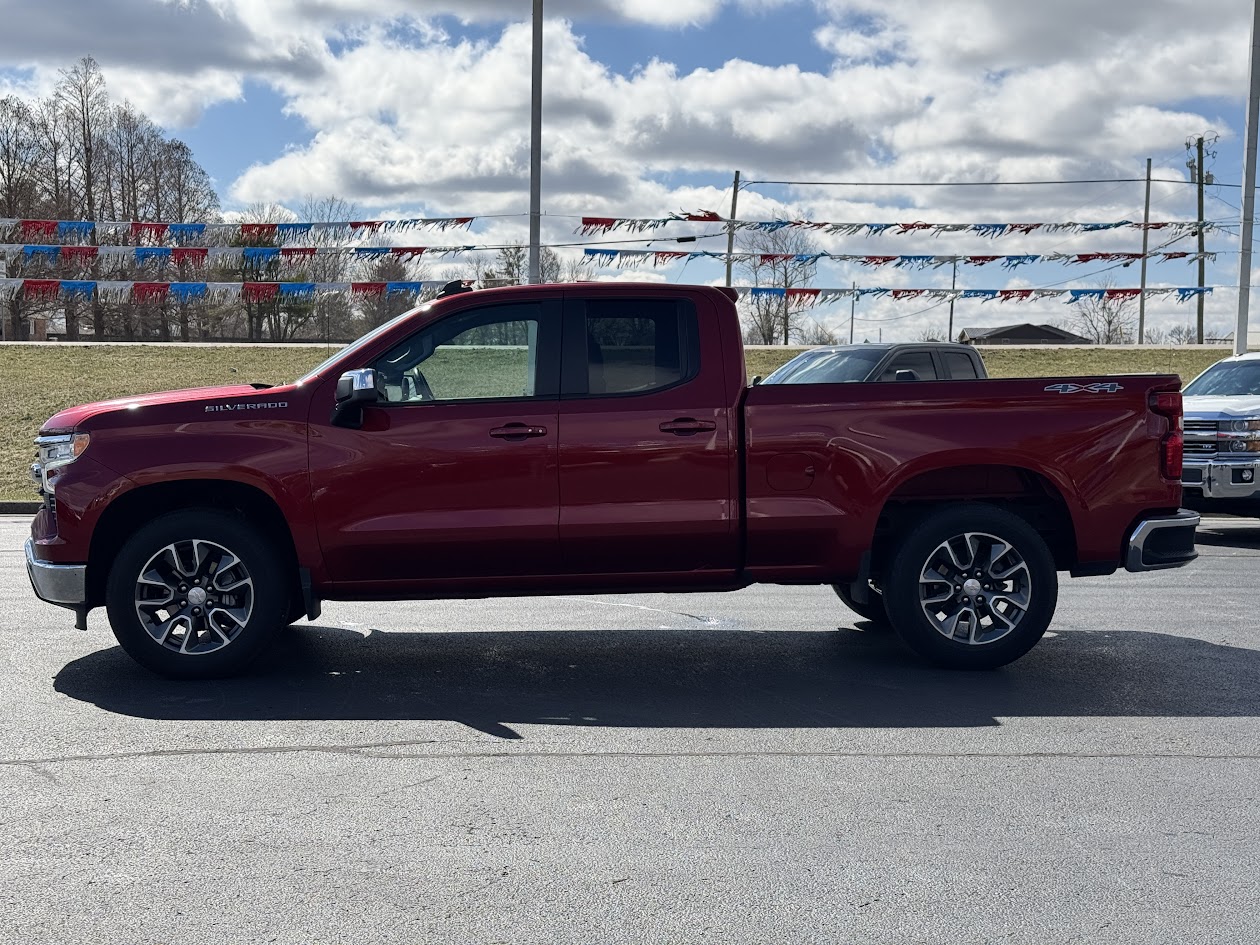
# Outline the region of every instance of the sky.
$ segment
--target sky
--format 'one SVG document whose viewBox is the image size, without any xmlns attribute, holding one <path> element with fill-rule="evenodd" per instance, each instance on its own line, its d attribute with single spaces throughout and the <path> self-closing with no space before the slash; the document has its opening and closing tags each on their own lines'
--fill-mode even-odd
<svg viewBox="0 0 1260 945">
<path fill-rule="evenodd" d="M 1106 222 L 1143 219 L 1143 183 L 990 186 L 991 182 L 1138 179 L 1153 159 L 1153 184 L 1151 220 L 1189 221 L 1197 215 L 1185 141 L 1205 133 L 1216 139 L 1204 217 L 1222 225 L 1209 235 L 1208 335 L 1231 331 L 1237 308 L 1239 208 L 1251 8 L 1236 0 L 544 0 L 542 240 L 574 258 L 586 247 L 725 250 L 725 236 L 716 225 L 677 224 L 646 234 L 577 235 L 581 216 L 655 218 L 702 209 L 730 214 L 734 172 L 742 172 L 738 219 L 873 223 Z M 59 70 L 88 54 L 100 63 L 113 99 L 128 99 L 188 145 L 213 178 L 227 213 L 265 202 L 296 209 L 308 195 L 352 200 L 363 218 L 476 216 L 473 230 L 424 236 L 428 245 L 524 243 L 528 234 L 531 3 L 520 0 L 77 0 L 74 15 L 52 15 L 42 5 L 0 0 L 0 94 L 42 95 L 54 86 Z M 991 255 L 1141 251 L 1139 230 L 1039 233 L 990 240 L 973 234 L 809 235 L 818 251 L 862 255 Z M 1009 269 L 959 266 L 959 288 L 1138 286 L 1137 266 L 1043 264 Z M 855 339 L 909 340 L 946 331 L 948 304 L 867 296 L 856 306 Z M 949 288 L 952 267 L 923 271 L 823 262 L 816 287 Z M 1073 307 L 1053 298 L 1029 303 L 958 301 L 954 329 L 1023 322 L 1070 322 Z M 591 277 L 720 284 L 725 273 L 711 260 L 625 270 L 590 265 Z M 1164 330 L 1194 319 L 1194 304 L 1150 299 L 1147 324 Z M 1151 262 L 1149 286 L 1191 286 L 1198 278 L 1193 264 Z M 814 309 L 809 316 L 847 339 L 851 315 L 848 301 Z M 1168 248 L 1193 251 L 1192 238 Z"/>
</svg>

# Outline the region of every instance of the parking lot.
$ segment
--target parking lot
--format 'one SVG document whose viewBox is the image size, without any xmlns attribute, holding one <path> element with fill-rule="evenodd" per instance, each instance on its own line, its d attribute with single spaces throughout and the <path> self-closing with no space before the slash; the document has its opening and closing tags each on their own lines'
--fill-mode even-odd
<svg viewBox="0 0 1260 945">
<path fill-rule="evenodd" d="M 761 586 L 733 594 L 326 605 L 320 621 L 292 629 L 251 676 L 226 681 L 174 684 L 149 675 L 120 653 L 99 610 L 82 634 L 69 614 L 34 600 L 22 564 L 23 517 L 0 517 L 0 942 L 439 942 L 1240 942 L 1260 939 L 1260 586 L 1260 521 L 1211 518 L 1201 530 L 1200 560 L 1180 571 L 1065 581 L 1052 633 L 1025 659 L 997 673 L 965 674 L 930 669 L 843 608 L 828 589 Z"/>
</svg>

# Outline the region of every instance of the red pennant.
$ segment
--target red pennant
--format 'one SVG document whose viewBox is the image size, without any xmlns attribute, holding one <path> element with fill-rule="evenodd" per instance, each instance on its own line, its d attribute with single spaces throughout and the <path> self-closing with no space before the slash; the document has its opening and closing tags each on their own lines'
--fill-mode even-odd
<svg viewBox="0 0 1260 945">
<path fill-rule="evenodd" d="M 362 230 L 368 232 L 376 232 L 383 225 L 383 221 L 353 221 L 348 224 L 352 231 L 357 231 Z"/>
<path fill-rule="evenodd" d="M 166 237 L 169 225 L 166 223 L 132 222 L 131 231 L 133 241 L 140 242 L 147 237 L 156 242 L 160 242 Z"/>
<path fill-rule="evenodd" d="M 240 226 L 241 234 L 243 238 L 255 240 L 271 240 L 275 235 L 278 224 L 272 223 L 242 223 Z"/>
<path fill-rule="evenodd" d="M 864 256 L 859 261 L 861 265 L 868 266 L 879 266 L 889 264 L 895 262 L 900 257 L 894 256 Z"/>
<path fill-rule="evenodd" d="M 1040 223 L 1032 223 L 1030 224 L 1009 224 L 1007 228 L 1011 232 L 1027 235 L 1044 226 Z"/>
<path fill-rule="evenodd" d="M 166 298 L 169 290 L 169 284 L 165 282 L 134 282 L 132 289 L 133 300 L 137 302 L 160 301 Z"/>
<path fill-rule="evenodd" d="M 421 256 L 427 251 L 427 247 L 391 247 L 390 254 L 408 257 Z"/>
<path fill-rule="evenodd" d="M 1166 252 L 1161 254 L 1166 260 L 1183 259 L 1189 257 L 1190 253 L 1178 251 L 1179 252 Z"/>
<path fill-rule="evenodd" d="M 792 288 L 786 290 L 786 296 L 790 298 L 816 298 L 820 293 L 820 289 L 804 288 Z"/>
<path fill-rule="evenodd" d="M 1019 290 L 999 290 L 997 295 L 1000 301 L 1005 301 L 1009 300 L 1022 301 L 1031 299 L 1034 291 L 1030 289 L 1021 289 Z"/>
<path fill-rule="evenodd" d="M 969 265 L 982 266 L 994 262 L 1002 258 L 1001 256 L 966 256 L 965 261 Z"/>
<path fill-rule="evenodd" d="M 693 213 L 689 213 L 684 216 L 687 221 L 704 222 L 722 222 L 722 217 L 714 211 L 704 210 L 700 210 Z"/>
<path fill-rule="evenodd" d="M 248 302 L 264 302 L 275 298 L 279 291 L 279 284 L 272 282 L 244 282 L 242 286 L 242 296 Z"/>
<path fill-rule="evenodd" d="M 316 253 L 316 247 L 290 247 L 290 248 L 280 248 L 280 256 L 283 258 L 306 257 L 313 257 Z"/>
<path fill-rule="evenodd" d="M 913 298 L 921 296 L 925 290 L 921 289 L 893 289 L 890 294 L 895 299 L 900 299 Z"/>
<path fill-rule="evenodd" d="M 1127 299 L 1136 297 L 1141 295 L 1142 290 L 1139 288 L 1115 288 L 1111 289 L 1107 289 L 1104 294 L 1104 298 L 1111 299 Z"/>
<path fill-rule="evenodd" d="M 789 260 L 794 258 L 793 254 L 764 253 L 757 256 L 760 263 L 772 263 Z"/>
<path fill-rule="evenodd" d="M 352 294 L 364 296 L 376 296 L 383 295 L 386 290 L 387 283 L 383 282 L 354 282 L 351 284 Z"/>
<path fill-rule="evenodd" d="M 579 231 L 581 235 L 591 235 L 609 232 L 614 229 L 618 222 L 618 218 L 590 217 L 581 217 L 581 226 Z"/>
<path fill-rule="evenodd" d="M 21 220 L 20 225 L 22 235 L 28 239 L 35 237 L 55 237 L 57 233 L 57 220 Z"/>
<path fill-rule="evenodd" d="M 897 232 L 902 234 L 921 230 L 934 228 L 932 224 L 920 222 L 905 224 L 898 224 Z"/>
<path fill-rule="evenodd" d="M 29 300 L 56 299 L 60 293 L 60 280 L 26 279 L 23 282 L 24 297 Z"/>
<path fill-rule="evenodd" d="M 690 254 L 679 251 L 656 251 L 654 254 L 654 260 L 655 264 L 660 264 L 667 263 L 684 258 Z"/>
<path fill-rule="evenodd" d="M 63 259 L 79 261 L 88 261 L 97 257 L 98 253 L 98 246 L 63 246 L 60 253 Z"/>
<path fill-rule="evenodd" d="M 208 249 L 203 247 L 177 247 L 172 250 L 172 259 L 176 264 L 189 263 L 198 267 L 204 264 L 208 255 Z"/>
</svg>

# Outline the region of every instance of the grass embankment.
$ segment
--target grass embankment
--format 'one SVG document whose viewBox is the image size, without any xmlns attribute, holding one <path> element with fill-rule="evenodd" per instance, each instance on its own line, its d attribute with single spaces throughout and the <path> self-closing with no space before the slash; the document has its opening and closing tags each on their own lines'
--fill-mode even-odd
<svg viewBox="0 0 1260 945">
<path fill-rule="evenodd" d="M 0 401 L 0 500 L 24 500 L 36 498 L 26 470 L 34 458 L 32 440 L 42 422 L 60 409 L 77 404 L 161 390 L 256 381 L 278 383 L 295 379 L 325 358 L 332 351 L 321 346 L 302 347 L 38 346 L 0 346 L 0 378 L 4 389 Z M 1097 374 L 1159 372 L 1179 373 L 1187 381 L 1211 364 L 1230 353 L 1227 349 L 1082 349 L 1013 350 L 985 349 L 983 355 L 991 375 L 1000 377 L 1092 375 Z M 751 349 L 747 355 L 748 376 L 768 374 L 801 349 Z"/>
</svg>

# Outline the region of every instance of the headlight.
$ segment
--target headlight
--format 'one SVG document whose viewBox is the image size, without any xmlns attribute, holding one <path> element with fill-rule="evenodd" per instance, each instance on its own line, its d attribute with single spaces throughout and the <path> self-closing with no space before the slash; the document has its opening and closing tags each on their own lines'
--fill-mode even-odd
<svg viewBox="0 0 1260 945">
<path fill-rule="evenodd" d="M 38 475 L 43 491 L 50 493 L 54 492 L 56 471 L 75 461 L 88 447 L 90 440 L 88 432 L 37 437 L 35 443 L 39 450 Z M 35 466 L 31 471 L 35 474 Z"/>
<path fill-rule="evenodd" d="M 1231 421 L 1224 421 L 1221 426 L 1231 432 L 1238 433 L 1252 431 L 1260 431 L 1260 419 L 1235 419 Z"/>
</svg>

